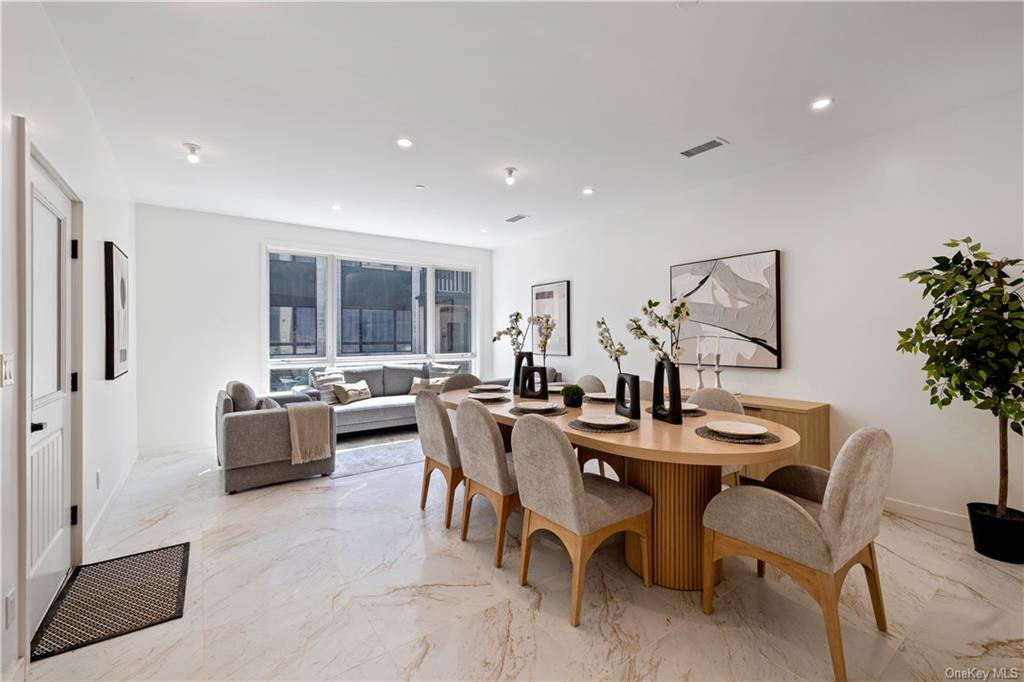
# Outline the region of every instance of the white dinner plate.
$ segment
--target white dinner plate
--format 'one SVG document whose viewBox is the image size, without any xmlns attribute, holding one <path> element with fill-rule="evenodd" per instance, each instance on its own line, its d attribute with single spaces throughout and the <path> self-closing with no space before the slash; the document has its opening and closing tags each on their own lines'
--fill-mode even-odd
<svg viewBox="0 0 1024 682">
<path fill-rule="evenodd" d="M 615 395 L 610 393 L 602 392 L 596 392 L 594 393 L 586 393 L 585 397 L 593 401 L 606 402 L 615 401 Z"/>
<path fill-rule="evenodd" d="M 766 434 L 768 431 L 766 427 L 760 425 L 743 422 L 733 421 L 713 421 L 706 424 L 709 429 L 718 433 L 734 437 L 754 437 Z"/>
<path fill-rule="evenodd" d="M 701 410 L 700 406 L 696 404 L 687 402 L 683 402 L 681 405 L 681 410 L 685 412 L 690 411 L 696 411 Z"/>
<path fill-rule="evenodd" d="M 543 412 L 553 410 L 560 406 L 555 403 L 551 402 L 524 402 L 517 405 L 521 410 L 528 412 Z"/>
<path fill-rule="evenodd" d="M 501 385 L 491 384 L 480 384 L 473 387 L 474 390 L 481 391 L 497 391 L 505 389 L 506 387 Z"/>
<path fill-rule="evenodd" d="M 491 402 L 496 401 L 505 400 L 505 396 L 501 394 L 478 393 L 467 396 L 471 399 L 484 402 Z"/>
<path fill-rule="evenodd" d="M 619 415 L 581 415 L 578 419 L 582 422 L 593 426 L 604 427 L 608 428 L 625 425 L 631 421 L 626 417 Z"/>
</svg>

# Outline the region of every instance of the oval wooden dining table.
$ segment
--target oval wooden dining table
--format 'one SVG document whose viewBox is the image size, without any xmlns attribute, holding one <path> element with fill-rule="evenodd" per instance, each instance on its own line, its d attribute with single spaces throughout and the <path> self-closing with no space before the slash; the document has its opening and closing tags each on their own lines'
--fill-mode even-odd
<svg viewBox="0 0 1024 682">
<path fill-rule="evenodd" d="M 653 500 L 652 570 L 654 583 L 672 589 L 701 590 L 702 514 L 712 497 L 721 491 L 721 466 L 763 464 L 796 455 L 800 446 L 800 437 L 795 431 L 783 425 L 754 417 L 714 411 L 700 417 L 685 417 L 680 426 L 653 419 L 645 410 L 651 403 L 644 401 L 638 430 L 624 433 L 600 433 L 579 431 L 568 425 L 583 412 L 587 414 L 614 413 L 614 405 L 607 403 L 584 403 L 583 408 L 569 408 L 565 415 L 547 417 L 561 429 L 578 451 L 581 469 L 590 459 L 597 459 L 614 469 L 620 480 L 650 495 Z M 773 444 L 737 444 L 712 440 L 695 434 L 697 428 L 713 420 L 731 420 L 763 425 L 780 440 Z M 497 422 L 509 448 L 511 431 L 518 418 L 510 409 L 535 400 L 524 400 L 506 392 L 507 402 L 483 402 Z M 642 572 L 639 540 L 627 533 L 625 545 L 625 562 L 636 574 Z M 468 389 L 442 393 L 440 398 L 452 410 L 472 395 Z M 552 392 L 549 401 L 562 405 L 561 396 Z"/>
</svg>

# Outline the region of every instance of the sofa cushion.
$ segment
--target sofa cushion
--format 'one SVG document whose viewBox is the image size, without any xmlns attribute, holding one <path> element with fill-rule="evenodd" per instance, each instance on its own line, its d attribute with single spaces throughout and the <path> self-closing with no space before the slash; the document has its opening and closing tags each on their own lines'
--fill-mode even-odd
<svg viewBox="0 0 1024 682">
<path fill-rule="evenodd" d="M 333 390 L 334 385 L 345 381 L 344 373 L 338 368 L 329 368 L 321 370 L 311 370 L 310 375 L 313 385 L 320 393 L 320 400 L 329 404 L 337 404 L 339 401 Z"/>
<path fill-rule="evenodd" d="M 257 400 L 255 392 L 250 386 L 242 382 L 236 381 L 230 381 L 226 387 L 226 391 L 231 398 L 233 403 L 233 411 L 239 412 L 257 409 Z"/>
<path fill-rule="evenodd" d="M 258 401 L 257 405 L 257 409 L 261 410 L 272 409 L 278 409 L 282 406 L 274 399 L 269 397 L 264 397 Z"/>
<path fill-rule="evenodd" d="M 425 364 L 413 365 L 404 365 L 390 364 L 383 367 L 384 391 L 378 395 L 394 395 L 409 394 L 411 389 L 414 378 L 425 378 L 429 375 Z"/>
<path fill-rule="evenodd" d="M 372 396 L 381 396 L 386 395 L 384 384 L 384 369 L 382 365 L 367 365 L 363 366 L 356 366 L 343 368 L 345 383 L 354 383 L 361 380 L 365 380 Z"/>
<path fill-rule="evenodd" d="M 423 390 L 430 390 L 436 393 L 440 393 L 447 379 L 443 378 L 428 378 L 414 377 L 412 383 L 409 394 L 414 395 Z"/>
<path fill-rule="evenodd" d="M 345 405 L 334 405 L 337 425 L 361 423 L 368 423 L 396 419 L 415 419 L 415 395 L 402 395 L 400 396 L 388 396 L 374 397 Z"/>
<path fill-rule="evenodd" d="M 371 394 L 365 379 L 354 383 L 334 383 L 333 390 L 339 402 L 344 405 L 371 398 Z"/>
</svg>

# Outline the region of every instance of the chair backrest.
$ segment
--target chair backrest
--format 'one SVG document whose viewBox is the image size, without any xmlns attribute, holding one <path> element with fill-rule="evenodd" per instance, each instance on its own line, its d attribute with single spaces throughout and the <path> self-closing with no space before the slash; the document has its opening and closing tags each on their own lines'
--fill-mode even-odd
<svg viewBox="0 0 1024 682">
<path fill-rule="evenodd" d="M 456 411 L 456 428 L 460 460 L 466 477 L 504 495 L 517 492 L 513 476 L 509 472 L 503 439 L 496 422 L 486 407 L 474 400 L 463 400 Z"/>
<path fill-rule="evenodd" d="M 744 414 L 744 408 L 738 399 L 730 392 L 720 388 L 709 387 L 696 390 L 690 397 L 687 402 L 693 403 L 706 410 L 714 410 L 734 413 L 739 414 Z"/>
<path fill-rule="evenodd" d="M 568 439 L 553 423 L 538 415 L 527 415 L 518 420 L 512 432 L 512 447 L 515 472 L 521 502 L 523 506 L 576 533 L 584 534 L 589 526 L 584 500 L 584 488 L 578 460 Z"/>
<path fill-rule="evenodd" d="M 601 379 L 593 375 L 588 374 L 580 377 L 576 383 L 587 393 L 601 393 L 606 392 L 606 388 Z"/>
<path fill-rule="evenodd" d="M 640 380 L 639 385 L 639 399 L 649 401 L 653 400 L 653 390 L 654 386 L 652 381 L 646 380 Z"/>
<path fill-rule="evenodd" d="M 422 448 L 424 455 L 451 468 L 457 468 L 461 465 L 451 424 L 446 409 L 437 394 L 432 391 L 421 391 L 416 394 L 415 405 L 416 420 Z"/>
<path fill-rule="evenodd" d="M 443 385 L 442 392 L 471 388 L 482 383 L 475 375 L 467 373 L 460 373 L 448 378 Z"/>
<path fill-rule="evenodd" d="M 885 430 L 874 428 L 861 428 L 852 434 L 843 445 L 832 467 L 826 487 L 818 520 L 829 543 L 835 565 L 840 566 L 874 539 L 879 531 L 883 504 L 890 481 L 893 456 L 892 440 Z"/>
</svg>

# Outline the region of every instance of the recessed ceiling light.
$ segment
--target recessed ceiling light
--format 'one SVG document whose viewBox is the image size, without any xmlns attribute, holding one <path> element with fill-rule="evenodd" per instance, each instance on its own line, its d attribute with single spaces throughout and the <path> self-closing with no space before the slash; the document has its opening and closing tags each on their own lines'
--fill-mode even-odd
<svg viewBox="0 0 1024 682">
<path fill-rule="evenodd" d="M 587 187 L 582 189 L 582 194 L 586 195 L 590 195 L 594 194 L 594 189 L 590 187 Z"/>
<path fill-rule="evenodd" d="M 515 176 L 516 168 L 512 167 L 508 167 L 504 170 L 506 171 L 506 176 L 505 180 L 506 184 L 510 186 L 514 184 L 516 180 Z"/>
<path fill-rule="evenodd" d="M 810 106 L 813 110 L 822 110 L 826 109 L 832 105 L 834 101 L 834 99 L 830 97 L 822 97 L 812 102 Z"/>
<path fill-rule="evenodd" d="M 406 148 L 413 146 L 413 140 L 406 138 L 401 138 L 396 141 L 396 143 L 399 147 Z"/>
<path fill-rule="evenodd" d="M 489 231 L 485 228 L 481 228 L 480 231 L 482 233 L 486 233 Z"/>
<path fill-rule="evenodd" d="M 334 203 L 336 204 L 332 204 L 331 209 L 335 211 L 340 211 L 342 208 L 340 204 Z"/>
<path fill-rule="evenodd" d="M 194 165 L 199 163 L 200 159 L 198 153 L 200 148 L 199 145 L 192 143 L 183 143 L 187 151 L 186 158 L 188 162 Z"/>
<path fill-rule="evenodd" d="M 415 184 L 415 189 L 420 190 L 422 190 L 426 188 L 426 186 L 422 184 L 417 184 L 416 186 Z"/>
</svg>

